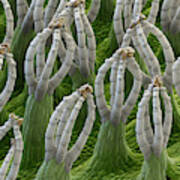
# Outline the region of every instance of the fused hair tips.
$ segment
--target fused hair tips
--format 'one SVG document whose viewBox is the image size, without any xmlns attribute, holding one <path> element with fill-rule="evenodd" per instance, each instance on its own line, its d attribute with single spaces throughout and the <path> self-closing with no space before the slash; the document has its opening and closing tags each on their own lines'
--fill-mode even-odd
<svg viewBox="0 0 180 180">
<path fill-rule="evenodd" d="M 85 0 L 72 0 L 71 2 L 67 2 L 65 6 L 66 8 L 70 7 L 75 8 L 82 4 L 85 4 Z"/>
<path fill-rule="evenodd" d="M 93 93 L 93 88 L 88 84 L 87 84 L 83 85 L 83 86 L 78 89 L 80 90 L 78 90 L 81 95 L 85 98 L 87 98 L 87 96 L 90 92 L 90 94 Z"/>
<path fill-rule="evenodd" d="M 79 6 L 80 4 L 84 4 L 85 2 L 85 0 L 74 0 L 76 1 L 72 1 L 72 7 L 74 7 L 74 8 Z"/>
<path fill-rule="evenodd" d="M 133 57 L 135 53 L 135 50 L 131 47 L 127 47 L 125 48 L 121 48 L 117 51 L 118 55 L 121 55 L 123 60 L 127 59 L 128 58 Z"/>
<path fill-rule="evenodd" d="M 65 27 L 64 22 L 64 18 L 60 17 L 61 18 L 57 18 L 52 21 L 49 25 L 50 30 L 51 29 L 55 29 L 64 28 Z"/>
<path fill-rule="evenodd" d="M 14 113 L 10 113 L 12 114 L 9 114 L 9 118 L 15 122 L 17 122 L 17 125 L 21 126 L 24 120 L 24 118 L 21 118 L 14 114 Z"/>
<path fill-rule="evenodd" d="M 0 45 L 0 54 L 3 55 L 7 53 L 8 52 L 10 52 L 10 48 L 8 43 L 3 43 L 1 44 Z"/>
<path fill-rule="evenodd" d="M 17 122 L 19 126 L 21 126 L 24 120 L 24 118 L 19 118 Z"/>
<path fill-rule="evenodd" d="M 153 81 L 153 86 L 156 87 L 162 87 L 163 84 L 159 76 L 156 76 L 154 80 Z"/>
<path fill-rule="evenodd" d="M 132 22 L 131 26 L 130 24 L 130 29 L 133 29 L 134 28 L 143 21 L 146 20 L 146 16 L 142 14 L 141 14 L 134 20 L 136 21 Z"/>
</svg>

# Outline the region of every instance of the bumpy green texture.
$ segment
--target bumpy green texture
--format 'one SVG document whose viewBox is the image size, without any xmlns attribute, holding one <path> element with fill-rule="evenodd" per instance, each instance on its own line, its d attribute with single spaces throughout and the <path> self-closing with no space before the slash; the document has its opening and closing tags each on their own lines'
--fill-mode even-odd
<svg viewBox="0 0 180 180">
<path fill-rule="evenodd" d="M 124 169 L 128 166 L 128 162 L 132 162 L 131 152 L 127 145 L 127 143 L 125 139 L 125 124 L 121 121 L 117 128 L 110 123 L 112 122 L 107 121 L 106 123 L 102 124 L 102 126 L 100 130 L 98 139 L 96 147 L 95 146 L 94 156 L 92 160 L 92 168 L 99 170 L 103 169 L 108 172 L 115 172 L 119 168 Z"/>
<path fill-rule="evenodd" d="M 96 122 L 95 126 L 90 138 L 89 144 L 87 144 L 82 153 L 79 159 L 76 161 L 75 166 L 79 166 L 73 169 L 72 175 L 72 180 L 113 180 L 135 180 L 140 173 L 141 163 L 131 162 L 129 166 L 128 165 L 124 171 L 120 167 L 114 172 L 107 174 L 106 171 L 91 169 L 94 156 L 87 161 L 87 157 L 91 156 L 96 141 L 99 128 L 100 124 L 99 122 Z M 115 38 L 112 29 L 111 31 L 112 23 L 112 18 L 111 14 L 106 22 L 106 15 L 109 13 L 106 13 L 103 8 L 97 20 L 93 24 L 93 29 L 95 30 L 96 38 L 98 44 L 97 48 L 96 71 L 101 65 L 104 61 L 104 59 L 108 58 L 117 47 Z M 174 180 L 179 180 L 180 174 L 180 145 L 179 140 L 180 134 L 179 128 L 174 128 L 173 126 L 173 131 L 170 140 L 168 144 L 168 153 L 171 158 L 168 157 L 167 168 L 167 178 Z M 25 107 L 24 102 L 27 97 L 27 93 L 22 92 L 19 96 L 13 98 L 7 105 L 7 110 L 3 111 L 0 115 L 1 120 L 4 121 L 8 113 L 14 111 L 14 109 L 21 114 L 23 114 L 23 110 Z M 126 128 L 126 138 L 128 145 L 132 150 L 134 152 L 138 152 L 138 146 L 136 142 L 135 131 L 135 126 L 136 120 L 134 119 L 136 114 L 136 109 L 134 109 L 129 118 L 130 122 L 127 123 Z M 26 180 L 30 180 L 35 178 L 36 171 L 39 167 L 37 165 L 30 169 L 26 170 L 22 169 L 19 174 L 18 179 Z M 69 79 L 62 88 L 56 90 L 57 93 L 56 96 L 59 97 L 54 99 L 55 104 L 58 104 L 62 97 L 64 92 L 70 94 L 72 83 Z M 175 95 L 176 106 L 173 107 L 174 111 L 174 126 L 177 127 L 176 122 L 179 124 L 180 114 L 180 98 Z M 53 171 L 53 177 L 56 177 L 58 173 L 64 173 L 64 168 L 60 165 L 58 166 L 54 160 L 49 166 L 49 170 Z M 9 140 L 10 134 L 5 141 L 0 142 L 0 154 L 2 159 L 7 151 L 9 144 Z M 0 17 L 0 32 L 1 41 L 4 36 L 3 34 L 5 30 L 5 18 L 4 14 L 1 8 Z M 5 85 L 3 84 L 6 80 L 6 72 L 2 71 L 0 74 L 0 89 Z M 17 47 L 17 53 L 23 52 L 20 46 L 24 46 L 24 37 L 21 38 L 23 43 L 19 45 L 16 41 Z M 159 48 L 158 44 L 151 40 L 151 44 L 154 48 L 156 55 Z M 169 36 L 171 43 L 178 43 L 177 37 L 172 36 L 172 38 Z M 75 142 L 76 138 L 79 135 L 74 131 L 71 143 Z M 164 65 L 163 55 L 159 59 L 163 67 Z M 176 56 L 180 55 L 177 50 L 180 48 L 176 44 Z M 103 136 L 102 128 L 103 129 L 106 124 L 101 127 L 101 139 Z M 107 144 L 105 147 L 109 145 L 106 142 L 107 137 L 102 144 L 103 149 L 103 144 Z M 21 85 L 25 82 L 20 80 L 18 75 L 18 80 Z M 143 162 L 143 158 L 141 154 L 138 158 Z M 38 112 L 36 116 L 41 116 L 42 112 Z M 17 85 L 18 91 L 23 89 Z M 107 99 L 110 95 L 105 91 Z M 108 4 L 107 0 L 103 0 L 101 1 Z M 112 4 L 109 7 L 108 11 L 113 7 Z M 148 5 L 149 5 L 152 0 L 148 0 Z M 110 86 L 106 82 L 105 87 Z M 111 148 L 112 144 L 111 142 L 108 149 Z M 20 56 L 19 54 L 20 59 L 24 57 L 24 55 Z M 149 10 L 145 7 L 146 12 L 150 11 Z M 141 65 L 142 69 L 144 70 L 144 65 Z M 37 147 L 32 145 L 32 149 Z M 98 145 L 96 145 L 96 150 L 97 152 Z M 41 173 L 44 172 L 41 167 Z M 22 64 L 21 71 L 23 68 L 23 62 Z M 22 70 L 19 74 L 23 74 Z M 111 158 L 109 155 L 107 160 Z M 104 130 L 105 138 L 107 133 L 106 134 Z M 112 0 L 108 2 L 113 2 Z M 120 156 L 118 154 L 117 158 Z M 32 165 L 30 160 L 30 165 Z M 175 45 L 172 46 L 175 48 Z M 172 40 L 174 38 L 174 42 Z M 18 59 L 15 60 L 19 61 Z M 99 136 L 100 139 L 100 133 Z"/>
<path fill-rule="evenodd" d="M 180 111 L 179 107 L 180 103 L 180 100 L 177 94 L 173 93 L 171 96 L 171 100 L 173 108 L 173 112 L 174 124 L 174 129 L 176 129 L 176 131 L 179 131 L 180 127 Z"/>
<path fill-rule="evenodd" d="M 23 130 L 24 148 L 24 152 L 23 156 L 22 165 L 23 168 L 30 168 L 34 166 L 37 163 L 43 160 L 44 156 L 45 133 L 49 120 L 51 114 L 53 110 L 53 97 L 48 95 L 47 95 L 39 102 L 38 103 L 32 94 L 28 99 L 26 104 L 26 108 L 24 117 Z"/>
<path fill-rule="evenodd" d="M 26 86 L 23 91 L 18 95 L 16 96 L 15 94 L 12 98 L 4 107 L 2 111 L 0 113 L 0 123 L 4 123 L 8 118 L 10 113 L 13 112 L 17 115 L 21 117 L 23 117 L 24 116 L 25 104 L 26 101 L 28 96 L 28 91 Z"/>
<path fill-rule="evenodd" d="M 14 57 L 17 63 L 17 74 L 18 78 L 16 83 L 16 87 L 21 88 L 24 86 L 24 69 L 23 71 L 24 66 L 24 62 L 26 51 L 30 41 L 31 41 L 34 35 L 34 31 L 32 30 L 30 30 L 26 32 L 25 33 L 21 27 L 17 27 L 15 31 L 15 32 L 11 47 Z"/>
<path fill-rule="evenodd" d="M 167 156 L 166 152 L 162 152 L 161 156 L 159 158 L 157 157 L 153 154 L 150 156 L 149 160 L 145 160 L 143 165 L 141 174 L 138 176 L 137 180 L 166 180 L 166 176 L 167 162 Z"/>
<path fill-rule="evenodd" d="M 111 20 L 113 16 L 114 2 L 114 0 L 101 0 L 101 8 L 99 14 L 99 18 L 104 21 L 108 22 L 111 21 Z"/>
<path fill-rule="evenodd" d="M 78 69 L 76 70 L 78 71 L 74 74 L 73 75 L 71 78 L 72 78 L 72 83 L 73 83 L 72 87 L 73 85 L 73 90 L 76 90 L 78 88 L 82 85 L 88 83 L 91 85 L 93 85 L 94 81 L 94 78 L 95 76 L 93 71 L 87 78 L 83 77 L 81 73 L 80 73 Z"/>
<path fill-rule="evenodd" d="M 64 164 L 58 164 L 55 160 L 51 160 L 48 162 L 44 162 L 39 170 L 35 179 L 36 180 L 58 180 L 56 179 L 63 180 L 70 180 L 70 174 L 65 171 Z"/>
<path fill-rule="evenodd" d="M 6 27 L 5 26 L 5 15 L 2 5 L 0 5 L 0 28 L 1 26 L 0 31 L 0 41 L 1 43 L 4 38 L 4 34 L 5 30 Z"/>
<path fill-rule="evenodd" d="M 176 56 L 176 57 L 180 56 L 180 47 L 179 49 L 180 45 L 180 33 L 177 34 L 167 33 L 167 36 L 173 48 L 174 52 Z"/>
<path fill-rule="evenodd" d="M 101 125 L 100 131 L 98 137 L 97 144 L 96 144 L 92 158 L 84 165 L 84 168 L 82 167 L 73 173 L 74 177 L 72 178 L 76 180 L 80 179 L 89 180 L 95 178 L 93 177 L 98 177 L 99 179 L 111 173 L 119 174 L 119 169 L 121 170 L 125 170 L 129 168 L 134 165 L 134 164 L 139 165 L 142 158 L 143 157 L 139 154 L 134 154 L 129 148 L 125 139 L 125 124 L 121 121 L 118 127 L 114 127 L 109 120 Z M 77 174 L 74 173 L 76 172 Z"/>
</svg>

